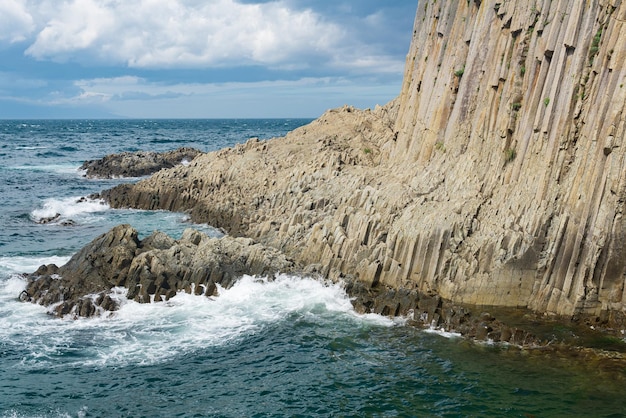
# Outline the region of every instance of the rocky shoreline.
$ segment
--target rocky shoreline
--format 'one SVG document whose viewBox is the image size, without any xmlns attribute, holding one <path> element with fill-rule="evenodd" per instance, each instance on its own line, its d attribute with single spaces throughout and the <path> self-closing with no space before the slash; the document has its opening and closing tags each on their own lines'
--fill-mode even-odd
<svg viewBox="0 0 626 418">
<path fill-rule="evenodd" d="M 60 268 L 53 264 L 41 266 L 35 273 L 23 275 L 29 283 L 20 295 L 20 300 L 47 306 L 50 314 L 59 317 L 77 318 L 111 314 L 119 308 L 119 294 L 140 303 L 155 303 L 167 301 L 181 291 L 209 297 L 217 295 L 217 287 L 230 288 L 242 275 L 250 275 L 272 280 L 278 274 L 290 274 L 323 278 L 314 266 L 302 266 L 275 249 L 263 246 L 248 238 L 235 238 L 228 236 L 213 238 L 193 229 L 187 229 L 178 241 L 158 231 L 142 240 L 138 239 L 137 231 L 129 225 L 119 225 L 88 244 Z M 342 281 L 356 311 L 360 313 L 375 313 L 388 316 L 405 317 L 409 326 L 456 333 L 472 341 L 504 344 L 545 353 L 569 353 L 572 357 L 605 358 L 615 369 L 626 365 L 626 343 L 603 329 L 593 330 L 583 324 L 562 318 L 548 318 L 520 309 L 506 311 L 497 307 L 475 307 L 455 304 L 436 295 L 426 295 L 404 289 L 372 288 L 353 278 L 344 278 Z"/>
<path fill-rule="evenodd" d="M 414 321 L 463 333 L 469 337 L 532 346 L 555 347 L 551 334 L 532 333 L 517 325 L 501 325 L 495 309 L 513 309 L 533 318 L 531 329 L 557 321 L 562 329 L 578 325 L 621 348 L 626 330 L 626 147 L 622 146 L 626 133 L 626 88 L 622 88 L 624 76 L 626 4 L 594 1 L 584 7 L 542 0 L 531 6 L 523 2 L 452 1 L 420 4 L 400 97 L 385 106 L 363 111 L 349 106 L 329 111 L 313 122 L 279 138 L 263 141 L 252 139 L 235 147 L 196 156 L 190 163 L 158 171 L 149 178 L 103 191 L 100 196 L 115 208 L 158 209 L 185 212 L 197 223 L 208 223 L 229 233 L 227 240 L 244 239 L 291 262 L 295 271 L 319 275 L 323 280 L 344 281 L 358 311 L 394 315 L 412 315 Z M 193 245 L 185 241 L 125 258 L 123 269 L 136 264 L 131 284 L 136 286 L 145 254 Z M 147 273 L 145 286 L 167 299 L 169 290 L 187 288 L 191 283 L 166 280 L 168 288 L 156 284 L 156 276 Z M 70 267 L 39 271 L 31 284 L 55 274 L 69 275 Z M 495 306 L 489 313 L 481 306 Z M 238 273 L 249 274 L 246 265 Z"/>
</svg>

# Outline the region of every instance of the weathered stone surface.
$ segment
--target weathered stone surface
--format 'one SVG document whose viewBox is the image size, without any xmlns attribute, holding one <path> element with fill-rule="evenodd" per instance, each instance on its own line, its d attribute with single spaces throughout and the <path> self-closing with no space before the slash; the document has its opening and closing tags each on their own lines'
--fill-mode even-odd
<svg viewBox="0 0 626 418">
<path fill-rule="evenodd" d="M 459 303 L 531 308 L 537 312 L 598 319 L 601 323 L 612 324 L 626 312 L 626 221 L 623 215 L 626 202 L 625 88 L 626 3 L 598 1 L 577 4 L 549 1 L 468 1 L 420 2 L 400 98 L 384 107 L 365 112 L 348 107 L 327 112 L 320 119 L 279 139 L 256 141 L 197 158 L 191 165 L 162 172 L 133 186 L 122 186 L 102 194 L 112 205 L 189 211 L 196 220 L 217 225 L 235 235 L 248 236 L 281 250 L 304 265 L 316 265 L 328 278 L 354 277 L 372 288 L 417 290 Z"/>
<path fill-rule="evenodd" d="M 108 155 L 101 159 L 87 161 L 83 163 L 80 169 L 86 171 L 85 176 L 91 178 L 109 178 L 132 177 L 139 177 L 149 175 L 165 168 L 171 168 L 185 161 L 189 162 L 202 152 L 193 148 L 183 147 L 176 150 L 161 153 L 142 151 L 133 153 L 129 152 Z"/>
<path fill-rule="evenodd" d="M 161 171 L 135 185 L 123 185 L 101 194 L 112 206 L 188 211 L 195 220 L 226 229 L 231 235 L 252 238 L 266 247 L 276 248 L 302 266 L 332 279 L 345 279 L 357 309 L 393 315 L 413 313 L 414 320 L 482 338 L 526 344 L 537 339 L 519 325 L 498 325 L 498 315 L 469 315 L 468 304 L 532 309 L 540 322 L 558 313 L 587 326 L 612 327 L 617 334 L 626 327 L 626 177 L 625 116 L 626 2 L 483 1 L 420 2 L 400 97 L 386 106 L 363 111 L 348 107 L 329 111 L 312 123 L 281 138 L 264 141 L 252 140 L 236 147 L 199 156 L 191 164 Z M 180 266 L 137 251 L 143 265 L 153 266 L 169 284 L 168 270 L 185 275 Z M 167 297 L 166 289 L 142 276 L 142 269 L 133 269 L 135 281 Z M 156 246 L 169 252 L 167 238 L 153 237 Z"/>
<path fill-rule="evenodd" d="M 417 241 L 409 231 L 400 231 L 400 238 L 417 246 L 421 264 L 430 268 L 411 273 L 419 284 L 455 301 L 479 304 L 529 307 L 537 311 L 569 315 L 586 314 L 603 318 L 625 310 L 624 284 L 626 269 L 626 224 L 622 216 L 626 197 L 624 133 L 624 44 L 626 3 L 595 1 L 578 4 L 546 1 L 529 2 L 469 2 L 455 1 L 420 5 L 402 93 L 397 127 L 399 135 L 391 160 L 445 176 L 445 182 L 433 198 L 433 204 L 411 209 L 412 228 L 424 232 Z M 382 272 L 382 283 L 396 283 L 397 278 Z M 461 66 L 465 69 L 460 77 L 453 73 Z"/>
<path fill-rule="evenodd" d="M 110 295 L 111 289 L 118 286 L 128 288 L 127 298 L 140 302 L 168 300 L 180 290 L 210 296 L 216 293 L 216 284 L 226 288 L 244 274 L 270 277 L 279 272 L 290 273 L 298 270 L 296 264 L 274 249 L 263 247 L 250 239 L 229 237 L 211 238 L 195 230 L 187 229 L 180 240 L 175 240 L 159 231 L 142 240 L 138 240 L 137 231 L 128 225 L 121 225 L 97 238 L 72 257 L 68 263 L 61 267 L 53 265 L 41 266 L 35 273 L 26 276 L 29 280 L 26 291 L 20 298 L 50 307 L 51 314 L 59 315 L 91 316 L 118 308 L 117 302 Z"/>
</svg>

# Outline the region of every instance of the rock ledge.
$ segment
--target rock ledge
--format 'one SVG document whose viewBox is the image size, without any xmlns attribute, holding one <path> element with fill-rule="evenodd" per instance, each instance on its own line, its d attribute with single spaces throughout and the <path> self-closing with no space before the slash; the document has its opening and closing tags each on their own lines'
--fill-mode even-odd
<svg viewBox="0 0 626 418">
<path fill-rule="evenodd" d="M 83 163 L 80 169 L 86 171 L 85 176 L 89 178 L 106 178 L 139 177 L 149 175 L 165 168 L 171 168 L 185 161 L 189 162 L 202 152 L 193 148 L 181 147 L 179 149 L 162 153 L 141 151 L 133 153 L 129 152 L 108 155 L 101 159 L 87 161 Z"/>
</svg>

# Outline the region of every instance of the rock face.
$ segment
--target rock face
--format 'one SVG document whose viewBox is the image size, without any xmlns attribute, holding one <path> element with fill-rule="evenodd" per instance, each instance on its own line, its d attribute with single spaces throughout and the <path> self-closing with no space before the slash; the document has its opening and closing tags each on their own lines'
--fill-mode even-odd
<svg viewBox="0 0 626 418">
<path fill-rule="evenodd" d="M 120 225 L 94 240 L 71 258 L 69 262 L 60 268 L 54 265 L 41 266 L 35 273 L 27 276 L 29 280 L 26 290 L 20 297 L 50 307 L 51 313 L 58 315 L 92 316 L 103 311 L 112 311 L 118 309 L 118 301 L 110 292 L 116 286 L 128 288 L 127 298 L 140 302 L 167 300 L 180 291 L 192 292 L 209 296 L 214 295 L 218 284 L 227 288 L 244 274 L 270 276 L 280 272 L 286 273 L 299 271 L 295 263 L 276 250 L 253 243 L 251 239 L 227 237 L 211 238 L 195 230 L 187 229 L 180 240 L 175 240 L 163 233 L 157 232 L 142 240 L 138 239 L 137 231 L 127 225 Z"/>
<path fill-rule="evenodd" d="M 165 168 L 171 168 L 185 161 L 189 162 L 202 152 L 193 148 L 183 147 L 175 150 L 162 153 L 150 152 L 138 152 L 132 153 L 128 152 L 117 154 L 108 155 L 101 159 L 87 161 L 83 163 L 80 169 L 86 171 L 85 176 L 91 178 L 108 178 L 131 177 L 139 177 L 149 175 Z"/>
<path fill-rule="evenodd" d="M 413 41 L 408 58 L 397 124 L 398 140 L 390 160 L 414 166 L 420 183 L 425 183 L 423 172 L 440 177 L 442 184 L 426 203 L 410 210 L 411 228 L 421 232 L 418 236 L 405 228 L 400 239 L 412 247 L 420 266 L 406 272 L 409 279 L 423 289 L 430 288 L 451 299 L 475 304 L 520 305 L 539 311 L 568 315 L 588 314 L 607 319 L 622 319 L 626 308 L 626 222 L 623 217 L 626 192 L 625 103 L 626 3 L 611 1 L 568 2 L 542 1 L 455 1 L 420 4 Z M 382 282 L 397 283 L 397 275 L 382 273 Z"/>
<path fill-rule="evenodd" d="M 279 139 L 256 141 L 196 158 L 191 165 L 160 172 L 133 186 L 121 186 L 102 194 L 112 205 L 155 209 L 188 210 L 196 221 L 206 222 L 281 250 L 303 265 L 314 265 L 328 278 L 353 277 L 370 289 L 415 291 L 469 304 L 526 307 L 538 312 L 572 316 L 593 316 L 597 321 L 623 324 L 626 300 L 626 221 L 623 216 L 626 199 L 626 149 L 624 145 L 626 90 L 626 2 L 613 1 L 574 2 L 545 0 L 521 1 L 452 0 L 443 2 L 420 2 L 401 95 L 396 101 L 374 111 L 345 108 L 327 112 L 320 119 Z"/>
<path fill-rule="evenodd" d="M 57 314 L 92 315 L 96 308 L 115 309 L 115 302 L 107 293 L 115 286 L 126 286 L 132 299 L 143 301 L 166 299 L 183 290 L 212 294 L 215 283 L 227 283 L 238 275 L 307 270 L 335 280 L 345 280 L 358 310 L 394 315 L 412 314 L 423 322 L 460 328 L 470 325 L 466 332 L 507 341 L 530 338 L 499 326 L 489 317 L 469 320 L 458 304 L 529 308 L 540 314 L 555 314 L 624 329 L 626 325 L 626 149 L 624 145 L 626 92 L 626 3 L 615 1 L 471 1 L 420 2 L 400 98 L 372 111 L 346 107 L 326 112 L 321 118 L 283 137 L 262 142 L 254 139 L 230 149 L 197 156 L 188 166 L 178 165 L 133 185 L 122 185 L 101 194 L 112 206 L 187 211 L 194 220 L 223 228 L 233 236 L 213 241 L 188 231 L 179 242 L 158 233 L 140 242 L 130 227 L 120 227 L 96 240 L 64 267 L 44 266 L 33 276 L 26 295 L 46 304 L 55 304 Z"/>
</svg>

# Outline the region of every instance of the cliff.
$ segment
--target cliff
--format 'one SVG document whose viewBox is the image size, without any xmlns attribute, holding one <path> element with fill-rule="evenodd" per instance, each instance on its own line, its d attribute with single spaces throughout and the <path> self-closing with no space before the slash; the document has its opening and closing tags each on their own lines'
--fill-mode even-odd
<svg viewBox="0 0 626 418">
<path fill-rule="evenodd" d="M 425 183 L 424 175 L 439 176 L 442 185 L 432 201 L 409 210 L 413 230 L 420 231 L 419 238 L 405 228 L 400 235 L 417 256 L 418 267 L 407 270 L 406 277 L 421 288 L 432 288 L 448 298 L 472 303 L 527 306 L 538 311 L 570 315 L 582 312 L 593 315 L 623 314 L 625 308 L 626 250 L 626 225 L 623 215 L 626 193 L 624 131 L 626 32 L 626 4 L 620 1 L 580 1 L 471 1 L 421 2 L 407 64 L 397 127 L 399 134 L 391 159 L 411 165 L 418 183 Z M 396 274 L 383 274 L 383 283 L 398 283 Z"/>
<path fill-rule="evenodd" d="M 188 165 L 164 170 L 134 185 L 123 185 L 101 194 L 114 206 L 187 211 L 197 222 L 205 222 L 279 250 L 297 263 L 332 279 L 354 278 L 373 295 L 398 290 L 442 297 L 459 303 L 529 308 L 541 313 L 589 317 L 596 321 L 624 326 L 626 307 L 626 222 L 622 219 L 626 194 L 624 131 L 626 32 L 626 4 L 616 0 L 574 2 L 561 0 L 495 1 L 420 1 L 401 94 L 396 101 L 374 110 L 336 109 L 284 137 L 262 142 L 254 139 L 233 148 L 198 156 Z M 399 301 L 383 304 L 363 303 L 362 308 L 390 314 L 406 313 L 412 307 Z"/>
</svg>

